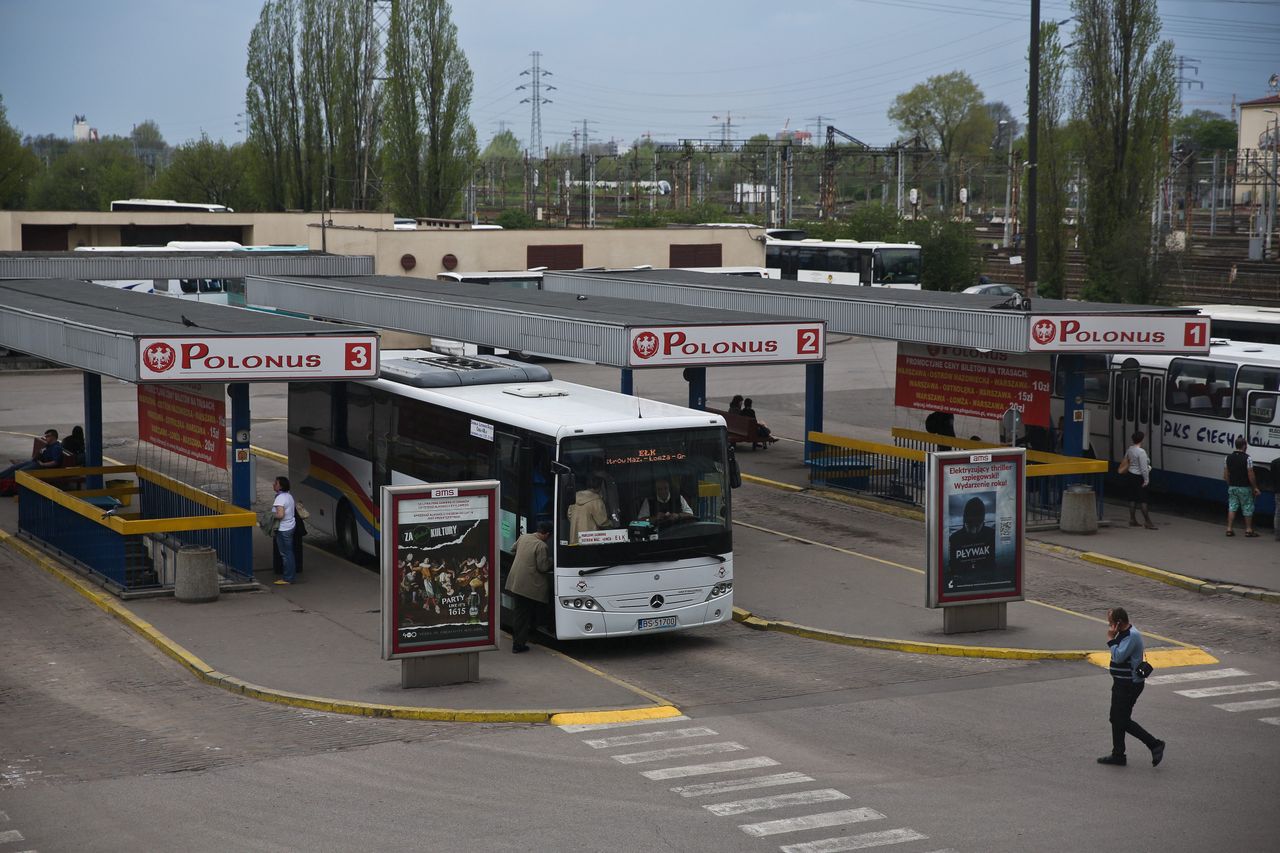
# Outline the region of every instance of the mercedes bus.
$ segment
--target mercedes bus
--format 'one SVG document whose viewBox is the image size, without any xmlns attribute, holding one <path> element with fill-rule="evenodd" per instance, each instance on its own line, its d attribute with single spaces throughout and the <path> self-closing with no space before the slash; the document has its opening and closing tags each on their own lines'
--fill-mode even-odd
<svg viewBox="0 0 1280 853">
<path fill-rule="evenodd" d="M 337 539 L 339 551 L 349 557 L 376 553 L 380 542 L 379 493 L 381 486 L 494 478 L 501 483 L 499 531 L 503 573 L 509 569 L 517 537 L 546 521 L 552 524 L 553 599 L 543 626 L 561 639 L 638 635 L 719 623 L 732 619 L 733 566 L 730 485 L 737 482 L 724 420 L 717 415 L 553 379 L 544 367 L 493 356 L 460 357 L 422 350 L 382 352 L 380 378 L 366 381 L 291 383 L 288 404 L 289 466 L 295 497 L 310 509 L 309 528 Z M 678 508 L 670 514 L 655 512 L 659 494 Z"/>
</svg>

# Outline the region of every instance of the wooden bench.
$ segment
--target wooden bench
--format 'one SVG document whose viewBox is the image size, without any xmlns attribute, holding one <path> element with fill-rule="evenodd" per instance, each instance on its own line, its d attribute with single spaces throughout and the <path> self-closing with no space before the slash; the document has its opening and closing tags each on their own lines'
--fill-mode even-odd
<svg viewBox="0 0 1280 853">
<path fill-rule="evenodd" d="M 777 437 L 761 435 L 759 422 L 754 418 L 735 413 L 709 408 L 704 411 L 722 416 L 726 420 L 729 444 L 751 443 L 753 451 L 756 445 L 760 445 L 767 449 L 769 444 L 778 441 Z"/>
</svg>

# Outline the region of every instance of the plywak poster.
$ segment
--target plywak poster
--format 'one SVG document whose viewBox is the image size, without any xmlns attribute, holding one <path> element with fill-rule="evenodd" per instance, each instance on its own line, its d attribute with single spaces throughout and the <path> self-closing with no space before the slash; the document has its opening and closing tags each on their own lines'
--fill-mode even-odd
<svg viewBox="0 0 1280 853">
<path fill-rule="evenodd" d="M 958 452 L 934 454 L 931 460 L 929 595 L 929 606 L 1022 599 L 1025 480 L 1025 454 L 1020 450 L 981 453 Z"/>
<path fill-rule="evenodd" d="M 384 542 L 384 603 L 389 605 L 384 657 L 496 647 L 498 586 L 494 515 L 497 507 L 497 483 L 486 482 L 388 488 L 384 500 L 384 519 L 392 520 L 390 543 Z"/>
</svg>

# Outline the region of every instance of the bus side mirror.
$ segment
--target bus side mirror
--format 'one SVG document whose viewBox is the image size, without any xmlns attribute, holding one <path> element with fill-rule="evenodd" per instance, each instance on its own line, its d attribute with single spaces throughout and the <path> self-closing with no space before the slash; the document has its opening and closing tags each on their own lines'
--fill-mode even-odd
<svg viewBox="0 0 1280 853">
<path fill-rule="evenodd" d="M 736 453 L 733 445 L 729 445 L 728 450 L 729 474 L 729 483 L 731 488 L 739 488 L 742 484 L 742 478 L 740 468 L 736 458 Z"/>
</svg>

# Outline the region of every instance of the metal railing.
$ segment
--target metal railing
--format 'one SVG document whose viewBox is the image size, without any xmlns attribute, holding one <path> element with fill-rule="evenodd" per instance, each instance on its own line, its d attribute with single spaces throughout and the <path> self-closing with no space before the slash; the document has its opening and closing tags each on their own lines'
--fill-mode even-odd
<svg viewBox="0 0 1280 853">
<path fill-rule="evenodd" d="M 895 444 L 867 441 L 818 432 L 808 433 L 814 449 L 808 460 L 811 484 L 848 491 L 925 508 L 927 456 L 930 451 L 942 449 L 995 449 L 1000 446 L 984 442 L 895 428 L 892 432 Z M 1082 459 L 1038 451 L 1027 450 L 1027 524 L 1036 526 L 1057 524 L 1061 511 L 1063 491 L 1072 483 L 1084 483 L 1094 490 L 1097 515 L 1101 520 L 1103 509 L 1103 482 L 1107 469 L 1106 461 Z"/>
<path fill-rule="evenodd" d="M 235 540 L 240 528 L 251 528 L 257 523 L 255 514 L 148 468 L 132 465 L 111 466 L 19 472 L 15 480 L 19 490 L 19 533 L 50 551 L 70 559 L 99 577 L 117 593 L 172 588 L 172 556 L 183 545 L 203 545 L 215 549 L 220 575 L 229 583 L 252 581 L 252 566 L 235 567 Z M 68 491 L 63 487 L 93 476 L 125 478 L 107 481 L 107 488 Z"/>
</svg>

